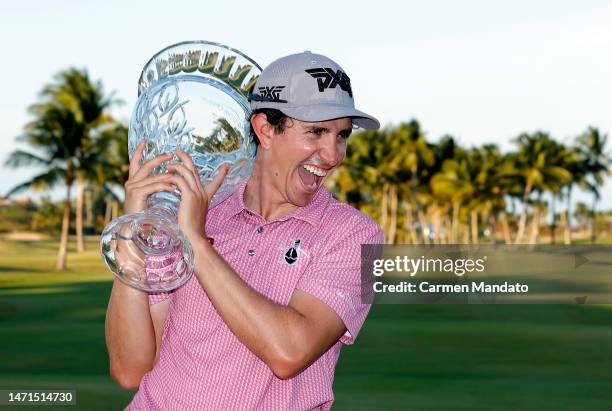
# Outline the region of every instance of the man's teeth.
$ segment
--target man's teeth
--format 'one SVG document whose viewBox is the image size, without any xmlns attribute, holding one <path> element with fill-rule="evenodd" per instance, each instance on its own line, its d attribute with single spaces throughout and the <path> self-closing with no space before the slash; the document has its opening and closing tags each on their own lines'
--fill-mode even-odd
<svg viewBox="0 0 612 411">
<path fill-rule="evenodd" d="M 327 172 L 324 170 L 311 165 L 303 165 L 303 168 L 310 172 L 319 177 L 323 177 L 326 176 Z"/>
</svg>

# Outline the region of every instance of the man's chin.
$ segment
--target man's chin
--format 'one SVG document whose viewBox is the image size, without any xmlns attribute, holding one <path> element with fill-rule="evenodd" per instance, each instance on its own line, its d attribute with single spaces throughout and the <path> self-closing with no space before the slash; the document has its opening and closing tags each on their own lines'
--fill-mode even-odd
<svg viewBox="0 0 612 411">
<path fill-rule="evenodd" d="M 316 194 L 321 187 L 319 186 L 316 190 L 312 191 L 308 191 L 302 190 L 295 195 L 292 202 L 298 207 L 304 207 L 310 204 L 314 198 Z"/>
</svg>

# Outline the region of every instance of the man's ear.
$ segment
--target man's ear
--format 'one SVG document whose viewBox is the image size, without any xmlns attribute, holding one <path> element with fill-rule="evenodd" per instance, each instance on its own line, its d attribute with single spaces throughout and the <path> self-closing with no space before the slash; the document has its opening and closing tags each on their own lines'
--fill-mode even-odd
<svg viewBox="0 0 612 411">
<path fill-rule="evenodd" d="M 250 121 L 254 131 L 258 138 L 260 142 L 260 146 L 264 149 L 268 149 L 270 146 L 275 133 L 274 131 L 274 127 L 267 121 L 267 117 L 265 113 L 257 113 L 256 115 L 252 116 Z"/>
</svg>

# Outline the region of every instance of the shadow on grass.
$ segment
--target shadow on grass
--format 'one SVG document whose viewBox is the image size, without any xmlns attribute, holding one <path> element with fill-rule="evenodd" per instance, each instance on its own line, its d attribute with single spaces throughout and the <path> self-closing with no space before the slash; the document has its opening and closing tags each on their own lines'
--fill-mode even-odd
<svg viewBox="0 0 612 411">
<path fill-rule="evenodd" d="M 11 242 L 18 246 L 22 248 L 35 248 L 39 250 L 49 250 L 58 251 L 59 247 L 59 239 L 55 240 L 12 240 Z M 68 250 L 71 251 L 72 247 L 69 242 Z"/>
<path fill-rule="evenodd" d="M 48 270 L 39 269 L 35 268 L 27 267 L 5 266 L 0 266 L 0 274 L 5 273 L 39 273 L 48 272 Z"/>
<path fill-rule="evenodd" d="M 26 330 L 30 326 L 34 332 L 39 326 L 42 336 L 47 332 L 53 332 L 54 327 L 69 327 L 77 335 L 79 326 L 90 326 L 94 325 L 99 328 L 99 333 L 95 336 L 98 342 L 104 345 L 103 327 L 105 314 L 112 283 L 108 282 L 70 282 L 58 284 L 49 284 L 33 286 L 20 286 L 0 287 L 0 335 L 4 332 L 9 333 L 11 343 L 19 339 L 19 330 Z M 13 344 L 16 356 L 23 352 L 20 346 Z M 36 333 L 27 332 L 28 337 L 34 337 Z M 6 349 L 7 339 L 3 344 Z M 82 336 L 76 335 L 78 341 Z M 11 330 L 16 333 L 11 334 Z"/>
</svg>

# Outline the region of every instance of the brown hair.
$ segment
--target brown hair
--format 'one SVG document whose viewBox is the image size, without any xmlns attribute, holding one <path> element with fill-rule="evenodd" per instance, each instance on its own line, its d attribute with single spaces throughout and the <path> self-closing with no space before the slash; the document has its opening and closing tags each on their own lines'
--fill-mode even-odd
<svg viewBox="0 0 612 411">
<path fill-rule="evenodd" d="M 260 113 L 264 113 L 268 122 L 274 129 L 275 133 L 279 134 L 284 132 L 286 121 L 289 117 L 279 110 L 270 108 L 261 108 L 254 110 L 251 114 L 251 119 L 256 115 Z M 251 135 L 255 144 L 259 146 L 260 142 L 259 139 L 254 130 L 251 123 L 250 128 Z"/>
</svg>

